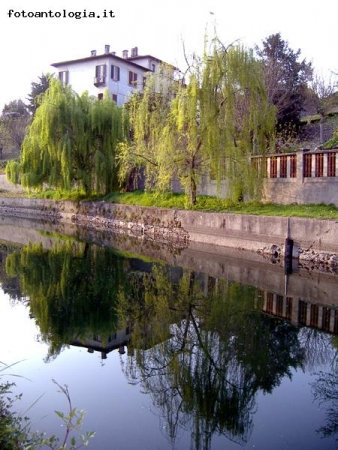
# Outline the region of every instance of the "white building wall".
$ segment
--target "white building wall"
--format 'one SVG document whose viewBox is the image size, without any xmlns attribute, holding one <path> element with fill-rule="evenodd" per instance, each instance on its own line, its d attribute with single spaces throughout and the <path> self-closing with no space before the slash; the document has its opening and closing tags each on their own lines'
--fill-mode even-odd
<svg viewBox="0 0 338 450">
<path fill-rule="evenodd" d="M 86 91 L 91 95 L 97 96 L 104 93 L 107 88 L 110 95 L 117 94 L 117 104 L 121 106 L 136 89 L 143 90 L 143 77 L 148 71 L 121 59 L 115 58 L 111 55 L 102 55 L 102 57 L 96 57 L 92 59 L 76 61 L 62 64 L 58 64 L 57 68 L 58 72 L 64 71 L 68 71 L 68 84 L 80 95 Z M 96 73 L 96 66 L 106 64 L 106 77 L 104 85 L 94 86 L 94 80 Z M 111 79 L 111 64 L 120 68 L 120 81 L 115 81 Z M 136 87 L 129 85 L 129 70 L 137 74 L 137 83 Z"/>
<path fill-rule="evenodd" d="M 158 68 L 160 64 L 160 62 L 158 59 L 147 56 L 143 56 L 145 57 L 139 57 L 135 58 L 134 62 L 146 68 L 151 71 L 156 72 L 158 71 Z"/>
</svg>

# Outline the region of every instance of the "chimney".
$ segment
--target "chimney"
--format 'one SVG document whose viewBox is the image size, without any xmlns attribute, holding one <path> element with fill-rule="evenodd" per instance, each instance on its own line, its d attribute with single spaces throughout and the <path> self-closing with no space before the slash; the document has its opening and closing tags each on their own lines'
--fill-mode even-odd
<svg viewBox="0 0 338 450">
<path fill-rule="evenodd" d="M 91 50 L 91 56 L 96 56 L 96 50 Z"/>
<path fill-rule="evenodd" d="M 128 59 L 128 50 L 123 50 L 123 57 L 124 59 Z"/>
<path fill-rule="evenodd" d="M 105 45 L 105 52 L 107 55 L 110 51 L 110 45 Z"/>
<path fill-rule="evenodd" d="M 135 57 L 138 56 L 138 47 L 135 47 L 131 49 L 131 57 Z"/>
<path fill-rule="evenodd" d="M 114 56 L 116 55 L 116 52 L 114 51 L 110 53 Z"/>
</svg>

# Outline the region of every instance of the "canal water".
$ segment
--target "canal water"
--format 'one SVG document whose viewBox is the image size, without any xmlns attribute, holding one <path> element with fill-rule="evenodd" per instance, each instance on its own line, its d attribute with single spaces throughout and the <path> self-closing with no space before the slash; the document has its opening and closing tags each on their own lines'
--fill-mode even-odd
<svg viewBox="0 0 338 450">
<path fill-rule="evenodd" d="M 67 413 L 68 404 L 58 385 L 68 387 L 73 407 L 86 412 L 81 432 L 96 431 L 88 447 L 96 450 L 239 449 L 284 449 L 329 450 L 337 447 L 338 431 L 338 274 L 329 268 L 293 267 L 286 271 L 282 261 L 268 261 L 255 254 L 221 249 L 182 248 L 123 236 L 102 235 L 73 228 L 70 233 L 44 225 L 17 227 L 13 224 L 0 225 L 0 291 L 0 361 L 13 367 L 2 372 L 2 378 L 16 383 L 14 394 L 24 393 L 15 403 L 16 410 L 30 417 L 32 429 L 63 438 L 66 429 L 54 410 Z"/>
</svg>

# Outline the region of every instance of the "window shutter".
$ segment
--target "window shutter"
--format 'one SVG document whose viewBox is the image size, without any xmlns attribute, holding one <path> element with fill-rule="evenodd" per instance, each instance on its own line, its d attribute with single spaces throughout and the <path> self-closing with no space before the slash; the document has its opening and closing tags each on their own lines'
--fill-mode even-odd
<svg viewBox="0 0 338 450">
<path fill-rule="evenodd" d="M 115 81 L 119 81 L 120 79 L 120 68 L 118 66 L 112 65 L 111 68 L 111 79 Z"/>
</svg>

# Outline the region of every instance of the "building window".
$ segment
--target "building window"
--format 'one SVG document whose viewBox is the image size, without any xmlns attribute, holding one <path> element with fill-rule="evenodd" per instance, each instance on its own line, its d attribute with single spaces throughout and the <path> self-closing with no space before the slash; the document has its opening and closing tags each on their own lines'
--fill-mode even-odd
<svg viewBox="0 0 338 450">
<path fill-rule="evenodd" d="M 151 68 L 152 72 L 155 72 L 156 71 L 156 67 L 155 64 L 151 64 Z"/>
<path fill-rule="evenodd" d="M 307 307 L 307 303 L 301 300 L 299 302 L 298 317 L 298 321 L 300 325 L 306 325 Z"/>
<path fill-rule="evenodd" d="M 319 309 L 318 305 L 313 305 L 312 303 L 310 310 L 310 326 L 313 327 L 318 328 Z"/>
<path fill-rule="evenodd" d="M 280 178 L 287 178 L 287 156 L 281 156 L 280 159 Z"/>
<path fill-rule="evenodd" d="M 285 317 L 287 320 L 291 320 L 292 318 L 292 306 L 293 298 L 291 297 L 286 297 L 286 312 Z"/>
<path fill-rule="evenodd" d="M 120 68 L 118 66 L 112 65 L 111 66 L 111 79 L 114 81 L 120 81 Z"/>
<path fill-rule="evenodd" d="M 315 176 L 318 177 L 323 177 L 323 154 L 316 154 L 315 157 Z"/>
<path fill-rule="evenodd" d="M 335 177 L 336 175 L 336 153 L 328 153 L 327 158 L 327 176 L 330 177 Z"/>
<path fill-rule="evenodd" d="M 98 99 L 101 100 L 103 99 L 103 93 L 99 93 L 98 95 Z"/>
<path fill-rule="evenodd" d="M 280 295 L 277 295 L 276 298 L 276 316 L 281 317 L 283 317 L 283 311 L 284 301 L 284 297 Z"/>
<path fill-rule="evenodd" d="M 334 331 L 333 329 L 334 334 L 338 334 L 338 311 L 334 311 Z"/>
<path fill-rule="evenodd" d="M 95 72 L 94 85 L 97 86 L 103 85 L 105 84 L 106 72 L 106 66 L 104 63 L 103 65 L 99 65 L 95 67 Z"/>
<path fill-rule="evenodd" d="M 129 85 L 134 86 L 132 87 L 136 87 L 137 85 L 137 74 L 131 71 L 129 71 Z"/>
<path fill-rule="evenodd" d="M 312 175 L 312 156 L 311 154 L 307 154 L 305 155 L 304 156 L 304 177 L 311 177 Z"/>
<path fill-rule="evenodd" d="M 329 308 L 325 307 L 323 307 L 322 314 L 322 329 L 325 331 L 330 331 L 330 317 L 331 311 Z"/>
<path fill-rule="evenodd" d="M 112 99 L 116 104 L 117 102 L 117 94 L 112 94 Z"/>
<path fill-rule="evenodd" d="M 59 79 L 63 85 L 68 84 L 69 80 L 68 79 L 68 71 L 62 71 L 60 72 L 59 73 Z"/>
<path fill-rule="evenodd" d="M 273 306 L 274 294 L 268 292 L 267 295 L 266 309 L 265 312 L 269 314 L 272 314 L 273 312 Z"/>
<path fill-rule="evenodd" d="M 270 178 L 276 178 L 277 176 L 277 158 L 275 157 L 270 157 Z"/>
</svg>

